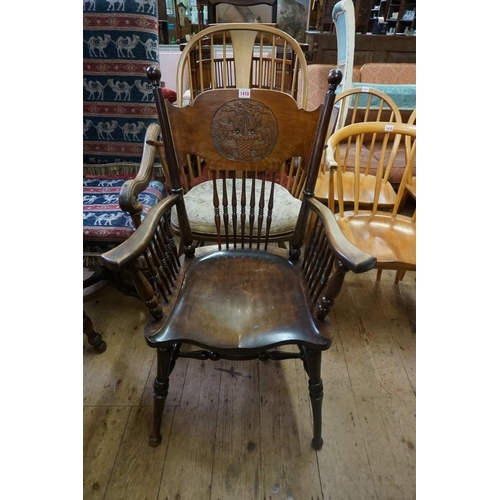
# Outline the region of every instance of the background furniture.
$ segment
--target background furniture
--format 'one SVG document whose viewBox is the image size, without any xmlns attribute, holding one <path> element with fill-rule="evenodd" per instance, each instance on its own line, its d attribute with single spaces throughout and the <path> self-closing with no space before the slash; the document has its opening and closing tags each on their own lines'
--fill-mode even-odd
<svg viewBox="0 0 500 500">
<path fill-rule="evenodd" d="M 166 194 L 164 182 L 153 179 L 154 174 L 164 175 L 159 164 L 155 167 L 156 149 L 146 141 L 157 139 L 160 131 L 157 121 L 151 86 L 145 76 L 145 69 L 149 64 L 158 62 L 158 25 L 154 1 L 147 9 L 135 2 L 127 1 L 119 6 L 104 0 L 97 0 L 92 3 L 84 3 L 83 24 L 83 175 L 83 266 L 93 269 L 97 272 L 84 282 L 84 288 L 103 278 L 113 279 L 115 275 L 104 273 L 98 259 L 100 254 L 119 244 L 131 235 L 145 213 Z"/>
<path fill-rule="evenodd" d="M 387 35 L 398 35 L 405 34 L 405 30 L 411 30 L 412 34 L 416 27 L 416 0 L 373 0 L 370 12 L 370 18 L 365 14 L 358 24 L 361 32 L 371 33 L 380 32 L 378 25 L 378 19 L 383 18 L 386 25 L 385 30 Z"/>
<path fill-rule="evenodd" d="M 374 62 L 387 63 L 416 63 L 416 36 L 403 36 L 373 35 L 355 33 L 355 43 L 354 66 L 361 66 L 366 63 Z M 306 42 L 311 53 L 311 62 L 318 64 L 333 64 L 337 59 L 337 49 L 338 45 L 336 33 L 321 32 L 316 30 L 308 30 L 306 33 Z"/>
<path fill-rule="evenodd" d="M 393 99 L 401 113 L 403 122 L 407 122 L 412 112 L 416 107 L 416 64 L 410 63 L 367 63 L 360 67 L 353 80 L 353 87 L 364 87 L 368 86 L 382 91 Z"/>
<path fill-rule="evenodd" d="M 416 0 L 355 0 L 355 7 L 356 33 L 365 34 L 375 34 L 380 35 L 382 32 L 378 18 L 383 18 L 384 28 L 384 35 L 400 34 L 404 34 L 406 27 L 413 32 L 416 30 Z M 321 1 L 313 1 L 310 5 L 310 19 L 309 28 L 328 33 L 333 31 L 330 15 L 334 6 L 339 0 L 325 0 Z"/>
<path fill-rule="evenodd" d="M 337 130 L 328 141 L 328 146 L 335 154 L 335 160 L 338 165 L 337 174 L 338 210 L 333 202 L 331 207 L 340 228 L 350 242 L 377 259 L 376 267 L 378 270 L 389 269 L 396 270 L 396 284 L 404 271 L 416 269 L 416 211 L 412 217 L 400 214 L 401 204 L 406 188 L 405 182 L 414 166 L 416 151 L 416 126 L 402 123 L 376 122 L 367 122 L 348 125 Z M 363 207 L 360 198 L 363 173 L 370 159 L 362 155 L 363 145 L 368 135 L 380 134 L 382 146 L 377 163 L 376 181 L 372 186 L 374 203 L 369 207 Z M 379 199 L 381 195 L 384 175 L 396 158 L 399 150 L 406 159 L 406 166 L 392 211 L 379 209 Z M 344 175 L 342 167 L 350 153 L 354 155 L 355 168 L 353 173 L 354 203 L 349 200 L 349 207 L 344 201 Z M 412 143 L 409 152 L 405 151 L 407 143 Z M 376 279 L 380 279 L 379 272 Z"/>
<path fill-rule="evenodd" d="M 201 359 L 274 359 L 301 358 L 308 376 L 314 427 L 313 448 L 320 449 L 323 443 L 321 409 L 323 390 L 321 378 L 321 352 L 331 344 L 331 323 L 324 321 L 340 289 L 346 271 L 363 272 L 373 267 L 375 259 L 351 246 L 338 229 L 330 212 L 314 198 L 313 192 L 334 100 L 335 85 L 340 82 L 341 74 L 332 72 L 323 110 L 311 112 L 298 109 L 295 101 L 288 94 L 273 90 L 253 89 L 250 98 L 239 95 L 238 89 L 218 89 L 200 94 L 191 106 L 176 107 L 164 102 L 158 87 L 161 72 L 152 66 L 148 72 L 155 86 L 155 95 L 172 185 L 172 194 L 154 207 L 132 237 L 120 246 L 101 257 L 104 264 L 114 270 L 129 268 L 138 290 L 153 316 L 145 331 L 147 344 L 157 350 L 157 375 L 154 387 L 154 418 L 150 444 L 155 447 L 161 443 L 160 427 L 171 373 L 178 357 Z M 219 192 L 214 176 L 214 196 L 210 202 L 217 230 L 218 245 L 195 250 L 181 185 L 177 160 L 182 161 L 189 153 L 204 158 L 214 173 L 221 173 L 222 188 Z M 302 157 L 308 174 L 304 197 L 289 251 L 271 247 L 269 238 L 276 202 L 274 173 L 290 157 Z M 169 213 L 177 209 L 185 256 L 182 266 L 174 245 L 168 245 L 172 238 Z M 264 186 L 266 173 L 271 174 L 270 197 L 256 199 L 256 184 Z M 146 261 L 151 280 L 146 280 L 135 263 L 140 257 Z M 236 175 L 225 175 L 226 169 L 241 173 L 243 188 L 239 197 L 236 191 Z M 313 232 L 306 231 L 309 214 L 314 214 L 316 221 Z M 296 346 L 296 352 L 274 349 L 286 345 Z M 182 350 L 182 344 L 197 346 L 198 350 Z"/>
<path fill-rule="evenodd" d="M 336 131 L 348 124 L 367 122 L 402 122 L 401 115 L 396 104 L 389 96 L 378 90 L 368 87 L 347 89 L 336 96 L 335 105 L 339 110 Z M 325 203 L 333 210 L 334 202 L 338 200 L 337 183 L 335 179 L 340 168 L 343 175 L 343 199 L 345 203 L 354 203 L 355 178 L 354 173 L 356 156 L 345 154 L 342 163 L 338 163 L 334 151 L 327 147 L 325 157 L 325 167 L 323 174 L 319 176 L 315 192 L 318 199 Z M 359 182 L 357 197 L 362 206 L 371 206 L 374 202 L 374 187 L 381 153 L 382 143 L 377 135 L 371 134 L 363 138 L 360 154 L 363 154 L 364 162 L 362 173 L 356 178 Z M 396 193 L 390 181 L 393 168 L 398 167 L 403 171 L 405 164 L 404 156 L 400 156 L 387 164 L 381 182 L 377 202 L 380 207 L 391 208 L 396 200 Z M 399 148 L 396 146 L 393 153 L 396 154 Z M 395 138 L 399 142 L 399 137 Z M 350 147 L 349 142 L 346 147 Z"/>
<path fill-rule="evenodd" d="M 354 51 L 354 31 L 355 19 L 354 6 L 352 0 L 342 0 L 336 3 L 331 13 L 331 21 L 338 35 L 336 39 L 338 44 L 337 51 L 337 69 L 342 72 L 343 78 L 337 90 L 337 95 L 352 87 Z M 309 64 L 306 69 L 309 83 L 308 98 L 305 107 L 310 110 L 315 109 L 321 104 L 325 90 L 325 83 L 331 67 L 327 64 Z M 329 184 L 329 172 L 324 152 L 315 190 L 316 198 L 327 204 Z M 346 115 L 335 113 L 336 121 L 330 121 L 328 136 L 330 136 L 334 129 L 343 123 Z M 299 79 L 299 88 L 303 83 L 302 79 Z"/>
<path fill-rule="evenodd" d="M 289 94 L 298 99 L 299 73 L 304 73 L 307 63 L 300 45 L 288 34 L 271 26 L 255 23 L 228 23 L 210 27 L 195 35 L 183 49 L 177 70 L 177 94 L 183 96 L 183 102 L 179 104 L 184 106 L 189 95 L 189 102 L 193 102 L 195 96 L 204 91 L 215 88 L 272 88 Z M 308 82 L 307 75 L 303 77 L 305 83 L 301 88 L 301 100 L 307 101 Z M 185 91 L 190 91 L 187 97 Z"/>
<path fill-rule="evenodd" d="M 208 23 L 211 24 L 218 23 L 217 14 L 217 5 L 224 4 L 228 4 L 237 7 L 248 7 L 260 5 L 266 5 L 270 6 L 271 16 L 269 20 L 264 19 L 263 22 L 272 23 L 276 23 L 277 21 L 278 0 L 206 0 L 208 7 Z M 252 18 L 249 22 L 255 22 Z"/>
</svg>

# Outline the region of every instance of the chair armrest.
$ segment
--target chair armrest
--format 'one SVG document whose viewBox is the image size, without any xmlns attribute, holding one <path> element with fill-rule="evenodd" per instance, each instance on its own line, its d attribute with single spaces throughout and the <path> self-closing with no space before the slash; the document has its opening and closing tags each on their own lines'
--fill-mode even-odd
<svg viewBox="0 0 500 500">
<path fill-rule="evenodd" d="M 125 241 L 118 246 L 100 256 L 99 259 L 104 266 L 113 271 L 119 271 L 131 266 L 138 258 L 146 252 L 151 241 L 155 235 L 157 228 L 167 211 L 168 211 L 181 200 L 181 195 L 175 194 L 165 198 L 152 207 L 140 225 L 132 235 Z"/>
<path fill-rule="evenodd" d="M 119 204 L 121 209 L 126 212 L 130 213 L 132 217 L 135 215 L 139 217 L 142 211 L 142 204 L 137 200 L 137 196 L 146 189 L 152 177 L 156 154 L 156 148 L 152 145 L 148 144 L 148 141 L 153 141 L 157 140 L 160 133 L 160 127 L 158 123 L 153 123 L 148 126 L 145 136 L 143 153 L 140 166 L 137 174 L 134 179 L 130 179 L 124 183 L 121 189 L 119 197 Z"/>
<path fill-rule="evenodd" d="M 327 144 L 326 150 L 325 153 L 325 161 L 328 168 L 335 168 L 338 166 L 337 163 L 334 158 L 334 152 L 331 147 Z"/>
<path fill-rule="evenodd" d="M 342 263 L 347 269 L 356 273 L 362 273 L 373 269 L 376 264 L 376 258 L 363 251 L 351 243 L 342 232 L 332 212 L 324 205 L 314 198 L 306 198 L 307 205 L 316 213 L 323 223 L 325 234 L 334 254 Z"/>
</svg>

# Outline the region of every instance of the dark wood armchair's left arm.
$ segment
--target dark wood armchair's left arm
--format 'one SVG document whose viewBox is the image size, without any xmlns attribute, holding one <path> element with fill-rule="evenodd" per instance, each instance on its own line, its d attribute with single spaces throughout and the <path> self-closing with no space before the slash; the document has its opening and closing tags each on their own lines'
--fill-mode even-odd
<svg viewBox="0 0 500 500">
<path fill-rule="evenodd" d="M 149 212 L 141 224 L 129 238 L 118 246 L 101 255 L 99 259 L 106 268 L 116 272 L 125 270 L 130 274 L 138 294 L 148 308 L 152 316 L 157 320 L 163 317 L 162 303 L 168 303 L 173 292 L 174 284 L 180 270 L 180 261 L 170 224 L 170 212 L 173 207 L 182 204 L 183 200 L 180 194 L 171 195 L 157 203 Z"/>
</svg>

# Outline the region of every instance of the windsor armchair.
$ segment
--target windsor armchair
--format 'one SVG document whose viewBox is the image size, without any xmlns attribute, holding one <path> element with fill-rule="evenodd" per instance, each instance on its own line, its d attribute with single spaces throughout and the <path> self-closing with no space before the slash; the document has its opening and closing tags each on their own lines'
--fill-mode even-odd
<svg viewBox="0 0 500 500">
<path fill-rule="evenodd" d="M 338 208 L 335 204 L 336 200 L 330 199 L 335 216 L 340 228 L 350 242 L 377 259 L 377 280 L 382 269 L 396 270 L 396 284 L 406 270 L 416 270 L 416 210 L 412 216 L 403 215 L 400 210 L 403 197 L 406 190 L 406 182 L 414 167 L 416 151 L 416 126 L 403 123 L 377 122 L 368 122 L 348 125 L 336 131 L 327 142 L 334 154 L 337 167 L 336 188 L 338 195 Z M 365 166 L 369 159 L 361 153 L 366 136 L 376 135 L 381 144 L 381 149 L 374 178 L 372 196 L 373 202 L 369 207 L 363 206 L 360 198 Z M 390 168 L 398 154 L 402 154 L 406 163 L 402 181 L 399 186 L 395 202 L 390 210 L 379 206 L 385 172 Z M 354 170 L 348 182 L 353 188 L 354 200 L 351 208 L 351 192 L 347 195 L 348 203 L 344 203 L 344 174 L 343 166 L 350 154 L 354 156 Z"/>
<path fill-rule="evenodd" d="M 156 173 L 162 174 L 161 166 L 155 167 L 156 150 L 147 141 L 158 139 L 160 129 L 155 119 L 155 107 L 152 94 L 152 88 L 144 74 L 144 68 L 153 62 L 158 62 L 158 19 L 155 5 L 146 12 L 138 10 L 134 2 L 122 2 L 121 9 L 109 11 L 113 4 L 105 0 L 84 3 L 83 11 L 83 267 L 90 275 L 83 283 L 84 289 L 102 280 L 121 286 L 114 275 L 99 265 L 99 255 L 124 241 L 131 234 L 149 208 L 166 195 L 164 183 L 154 178 Z M 90 319 L 84 314 L 83 330 L 92 346 L 101 353 L 107 345 L 92 328 Z"/>
<path fill-rule="evenodd" d="M 123 244 L 101 256 L 103 264 L 113 270 L 128 269 L 141 297 L 149 309 L 151 318 L 145 329 L 146 342 L 157 351 L 157 374 L 154 386 L 154 415 L 150 445 L 157 446 L 161 441 L 160 428 L 170 376 L 178 357 L 187 357 L 202 360 L 236 359 L 243 360 L 301 358 L 308 377 L 313 416 L 313 448 L 320 449 L 323 442 L 321 434 L 323 385 L 321 378 L 321 352 L 330 347 L 332 335 L 328 314 L 349 270 L 359 273 L 374 268 L 375 259 L 351 244 L 340 231 L 331 212 L 314 198 L 314 187 L 333 104 L 335 87 L 341 80 L 341 72 L 331 72 L 323 107 L 311 112 L 298 108 L 292 96 L 275 90 L 252 89 L 249 96 L 241 97 L 237 89 L 217 89 L 199 94 L 191 106 L 177 107 L 163 101 L 158 88 L 160 73 L 157 67 L 149 67 L 148 73 L 153 85 L 166 156 L 172 182 L 172 194 L 153 207 L 134 234 Z M 185 204 L 179 169 L 189 153 L 203 156 L 211 172 L 213 196 L 209 203 L 216 232 L 217 245 L 194 248 L 191 215 Z M 275 175 L 285 160 L 294 156 L 302 158 L 308 178 L 288 250 L 272 244 L 271 229 L 277 204 Z M 184 255 L 179 257 L 173 235 L 170 214 L 176 210 Z M 276 349 L 287 345 L 297 346 L 295 352 Z M 314 224 L 309 224 L 308 217 L 314 217 Z M 237 180 L 242 184 L 238 193 Z"/>
</svg>

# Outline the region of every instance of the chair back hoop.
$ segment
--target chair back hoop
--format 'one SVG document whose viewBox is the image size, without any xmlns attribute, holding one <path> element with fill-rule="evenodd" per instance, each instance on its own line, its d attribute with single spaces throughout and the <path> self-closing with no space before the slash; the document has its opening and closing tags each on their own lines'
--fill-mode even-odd
<svg viewBox="0 0 500 500">
<path fill-rule="evenodd" d="M 328 147 L 335 153 L 335 160 L 338 166 L 336 178 L 337 182 L 335 188 L 337 192 L 339 214 L 343 218 L 345 209 L 344 196 L 344 177 L 346 173 L 346 166 L 351 154 L 354 154 L 354 171 L 350 174 L 354 176 L 353 193 L 354 213 L 367 208 L 360 203 L 360 184 L 363 177 L 367 177 L 372 161 L 371 155 L 362 155 L 362 147 L 367 137 L 372 136 L 372 142 L 375 138 L 381 145 L 376 160 L 376 170 L 372 184 L 373 194 L 372 203 L 370 209 L 373 213 L 377 212 L 382 185 L 387 176 L 387 171 L 391 169 L 400 151 L 401 140 L 403 136 L 405 167 L 403 175 L 403 181 L 399 186 L 392 212 L 394 216 L 399 210 L 408 173 L 413 170 L 416 148 L 416 126 L 404 123 L 390 122 L 364 122 L 347 125 L 337 130 L 328 141 Z M 413 141 L 410 151 L 407 151 L 406 144 L 407 137 L 411 137 Z M 334 200 L 330 200 L 330 209 L 335 210 Z"/>
<path fill-rule="evenodd" d="M 337 122 L 337 129 L 346 125 L 348 114 L 351 114 L 349 123 L 353 123 L 361 121 L 387 121 L 402 122 L 401 113 L 396 103 L 389 95 L 378 89 L 367 86 L 347 89 L 337 94 L 335 101 L 335 106 L 339 108 L 339 114 Z M 390 111 L 390 119 L 383 115 L 384 110 L 385 114 Z"/>
<path fill-rule="evenodd" d="M 412 152 L 412 148 L 414 140 L 412 136 L 407 136 L 405 144 L 407 158 L 411 159 Z M 413 173 L 413 169 L 409 169 L 408 174 L 405 180 L 406 184 L 412 184 L 415 180 Z M 408 120 L 408 124 L 412 125 L 416 125 L 416 107 L 411 114 Z M 414 164 L 416 160 L 415 156 L 416 153 L 414 151 L 412 160 Z"/>
<path fill-rule="evenodd" d="M 330 135 L 336 130 L 348 124 L 371 121 L 376 122 L 393 122 L 402 123 L 401 113 L 395 101 L 388 95 L 379 89 L 368 87 L 361 87 L 351 88 L 337 94 L 334 105 L 339 111 L 336 122 L 330 121 Z M 336 165 L 327 152 L 326 159 L 323 163 L 325 171 L 327 166 L 331 167 Z M 370 159 L 374 149 L 376 136 L 373 134 L 371 144 L 369 150 Z M 387 182 L 390 174 L 390 169 L 385 177 L 383 181 Z M 366 166 L 370 165 L 369 161 Z"/>
<path fill-rule="evenodd" d="M 303 80 L 301 102 L 306 104 L 308 83 L 306 70 L 307 64 L 302 48 L 295 39 L 288 34 L 272 26 L 258 23 L 225 23 L 208 27 L 192 37 L 183 49 L 177 68 L 177 93 L 180 107 L 193 102 L 196 95 L 209 89 L 222 88 L 251 88 L 272 89 L 287 93 L 296 98 L 300 68 Z M 185 100 L 180 97 L 189 91 L 189 99 Z"/>
</svg>

